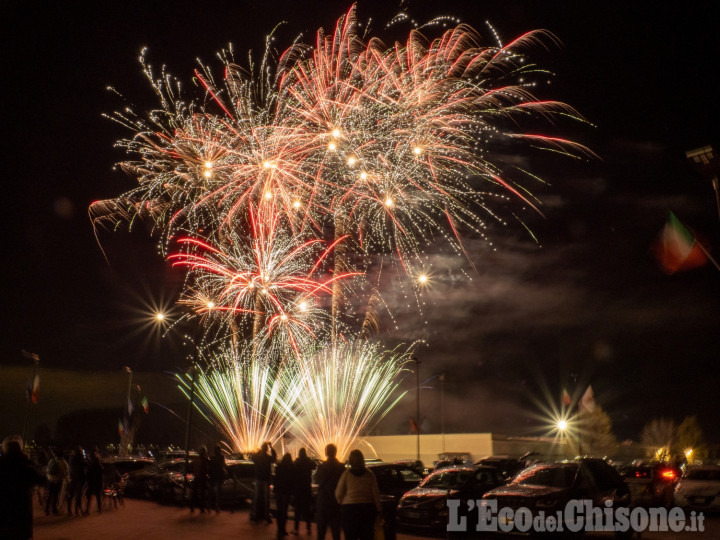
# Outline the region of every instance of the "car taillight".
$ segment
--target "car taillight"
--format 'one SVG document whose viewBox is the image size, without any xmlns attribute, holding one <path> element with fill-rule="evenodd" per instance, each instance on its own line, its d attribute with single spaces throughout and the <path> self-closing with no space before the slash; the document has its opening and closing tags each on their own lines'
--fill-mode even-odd
<svg viewBox="0 0 720 540">
<path fill-rule="evenodd" d="M 668 480 L 673 480 L 677 477 L 676 476 L 675 472 L 672 470 L 664 470 L 666 471 L 662 471 L 661 476 L 663 479 Z"/>
</svg>

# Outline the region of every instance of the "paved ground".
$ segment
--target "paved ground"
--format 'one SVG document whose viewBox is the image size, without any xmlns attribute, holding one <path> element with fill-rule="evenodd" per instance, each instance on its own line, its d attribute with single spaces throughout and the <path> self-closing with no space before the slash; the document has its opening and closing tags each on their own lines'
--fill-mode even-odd
<svg viewBox="0 0 720 540">
<path fill-rule="evenodd" d="M 242 509 L 234 512 L 208 513 L 201 514 L 197 511 L 191 514 L 187 508 L 159 505 L 154 502 L 126 499 L 124 508 L 103 510 L 102 515 L 92 510 L 88 516 L 72 517 L 63 514 L 56 516 L 47 516 L 36 506 L 34 540 L 177 540 L 190 539 L 194 540 L 237 539 L 276 540 L 276 525 L 259 524 L 255 525 L 249 522 L 249 509 Z M 311 535 L 306 534 L 303 526 L 300 535 L 288 535 L 288 540 L 307 540 L 315 538 L 315 527 L 313 526 Z M 413 540 L 420 537 L 399 534 L 397 540 Z"/>
<path fill-rule="evenodd" d="M 124 508 L 104 510 L 102 514 L 91 512 L 88 516 L 70 517 L 66 515 L 47 516 L 37 507 L 35 511 L 35 540 L 194 540 L 237 539 L 274 540 L 276 536 L 276 525 L 254 525 L 250 523 L 247 508 L 237 511 L 206 514 L 190 513 L 187 508 L 159 505 L 153 502 L 126 499 Z M 702 533 L 643 533 L 642 540 L 670 540 L 678 538 L 685 539 L 720 540 L 720 517 L 712 516 L 706 519 L 706 531 Z M 615 538 L 611 533 L 591 533 L 586 536 L 592 539 Z M 398 533 L 397 540 L 429 540 L 422 537 Z M 309 540 L 314 537 L 314 527 L 312 536 L 303 533 L 298 536 L 290 535 L 288 540 Z"/>
</svg>

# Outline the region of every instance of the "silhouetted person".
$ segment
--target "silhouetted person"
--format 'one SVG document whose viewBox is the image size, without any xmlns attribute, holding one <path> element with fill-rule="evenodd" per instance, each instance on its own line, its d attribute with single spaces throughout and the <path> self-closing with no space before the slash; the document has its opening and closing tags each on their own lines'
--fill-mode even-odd
<svg viewBox="0 0 720 540">
<path fill-rule="evenodd" d="M 7 540 L 25 540 L 33 537 L 33 503 L 32 499 L 34 486 L 45 482 L 45 477 L 32 463 L 22 451 L 22 438 L 16 435 L 7 437 L 3 442 L 0 458 L 0 538 Z"/>
<path fill-rule="evenodd" d="M 312 472 L 316 467 L 315 462 L 308 457 L 305 447 L 299 450 L 299 455 L 294 464 L 295 479 L 294 484 L 295 534 L 299 531 L 300 521 L 305 520 L 308 534 L 311 532 L 312 512 Z"/>
<path fill-rule="evenodd" d="M 80 515 L 82 508 L 82 496 L 86 480 L 86 463 L 82 447 L 78 445 L 71 453 L 69 464 L 69 473 L 70 481 L 66 495 L 68 514 L 73 515 L 73 500 L 76 515 Z"/>
<path fill-rule="evenodd" d="M 57 505 L 59 497 L 67 471 L 67 465 L 65 464 L 64 473 L 60 462 L 61 454 L 59 451 L 52 449 L 51 456 L 47 464 L 46 470 L 47 484 L 47 496 L 45 508 L 46 515 L 50 515 L 51 510 L 53 514 L 58 514 L 58 509 Z"/>
<path fill-rule="evenodd" d="M 356 449 L 351 452 L 349 458 L 350 468 L 343 473 L 338 483 L 335 493 L 337 499 L 341 506 L 341 519 L 345 540 L 373 540 L 375 519 L 382 509 L 378 485 L 374 474 L 365 466 L 364 457 L 361 451 Z"/>
<path fill-rule="evenodd" d="M 252 455 L 252 460 L 255 465 L 254 477 L 255 483 L 255 490 L 253 502 L 253 512 L 251 516 L 251 521 L 259 521 L 264 519 L 270 524 L 272 521 L 269 514 L 269 488 L 271 479 L 272 465 L 277 460 L 277 454 L 269 442 L 264 442 L 259 451 Z"/>
<path fill-rule="evenodd" d="M 220 500 L 221 488 L 226 476 L 226 467 L 225 458 L 219 445 L 217 445 L 214 451 L 214 455 L 210 458 L 209 467 L 209 482 L 212 499 L 212 503 L 217 513 L 220 513 Z"/>
<path fill-rule="evenodd" d="M 94 496 L 96 500 L 98 512 L 102 512 L 103 473 L 104 469 L 100 459 L 99 453 L 97 448 L 95 448 L 87 461 L 86 470 L 86 481 L 87 489 L 86 496 L 87 500 L 85 514 L 89 513 L 91 500 Z"/>
<path fill-rule="evenodd" d="M 205 446 L 200 446 L 198 453 L 192 460 L 190 469 L 193 475 L 193 479 L 191 493 L 190 509 L 193 513 L 195 506 L 200 508 L 201 513 L 205 512 L 206 501 L 205 500 L 207 488 L 207 480 L 209 469 L 209 461 L 207 457 L 207 450 Z"/>
<path fill-rule="evenodd" d="M 276 468 L 274 481 L 273 485 L 276 502 L 277 536 L 279 539 L 288 534 L 286 528 L 288 509 L 291 496 L 293 492 L 295 476 L 295 472 L 291 455 L 286 453 Z"/>
<path fill-rule="evenodd" d="M 339 480 L 345 470 L 345 466 L 337 460 L 337 447 L 333 444 L 327 444 L 325 452 L 328 459 L 319 465 L 316 476 L 316 481 L 318 485 L 318 490 L 316 502 L 317 518 L 317 540 L 324 540 L 326 529 L 330 527 L 333 540 L 341 540 L 341 508 L 335 496 L 335 491 Z"/>
</svg>

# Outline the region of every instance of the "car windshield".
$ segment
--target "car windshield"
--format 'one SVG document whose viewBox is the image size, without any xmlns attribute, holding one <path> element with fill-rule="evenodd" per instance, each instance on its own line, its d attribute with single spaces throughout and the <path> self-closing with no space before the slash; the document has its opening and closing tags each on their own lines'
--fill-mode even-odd
<svg viewBox="0 0 720 540">
<path fill-rule="evenodd" d="M 712 469 L 691 469 L 686 472 L 685 478 L 691 480 L 714 481 L 720 481 L 720 470 Z"/>
<path fill-rule="evenodd" d="M 564 488 L 571 487 L 574 481 L 578 469 L 577 465 L 563 465 L 559 466 L 542 466 L 533 468 L 520 473 L 512 483 L 517 484 L 535 485 Z"/>
<path fill-rule="evenodd" d="M 408 468 L 399 469 L 402 476 L 404 482 L 420 482 L 422 479 L 420 475 L 416 472 Z"/>
<path fill-rule="evenodd" d="M 473 471 L 465 470 L 449 470 L 438 472 L 427 477 L 422 484 L 422 487 L 436 489 L 454 489 L 462 487 L 473 475 Z"/>
</svg>

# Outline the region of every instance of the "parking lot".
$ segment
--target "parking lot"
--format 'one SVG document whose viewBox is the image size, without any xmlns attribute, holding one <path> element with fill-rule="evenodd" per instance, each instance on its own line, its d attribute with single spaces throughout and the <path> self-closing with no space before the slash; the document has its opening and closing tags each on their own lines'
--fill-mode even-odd
<svg viewBox="0 0 720 540">
<path fill-rule="evenodd" d="M 117 540 L 169 540 L 198 539 L 207 540 L 235 538 L 251 538 L 259 540 L 271 540 L 276 538 L 276 525 L 251 524 L 247 507 L 234 512 L 208 513 L 202 514 L 197 511 L 191 514 L 188 509 L 175 506 L 167 506 L 148 501 L 125 499 L 125 506 L 118 509 L 107 509 L 101 514 L 92 512 L 86 517 L 46 516 L 38 506 L 35 510 L 35 540 L 82 540 L 86 539 Z M 705 519 L 705 533 L 663 533 L 647 532 L 642 534 L 643 540 L 699 539 L 720 539 L 720 517 L 710 516 Z M 398 540 L 419 540 L 425 537 L 400 532 L 397 536 Z M 589 533 L 587 538 L 614 538 L 613 533 Z M 314 538 L 314 527 L 312 536 L 300 534 L 297 540 Z M 296 537 L 289 535 L 290 540 Z"/>
</svg>

